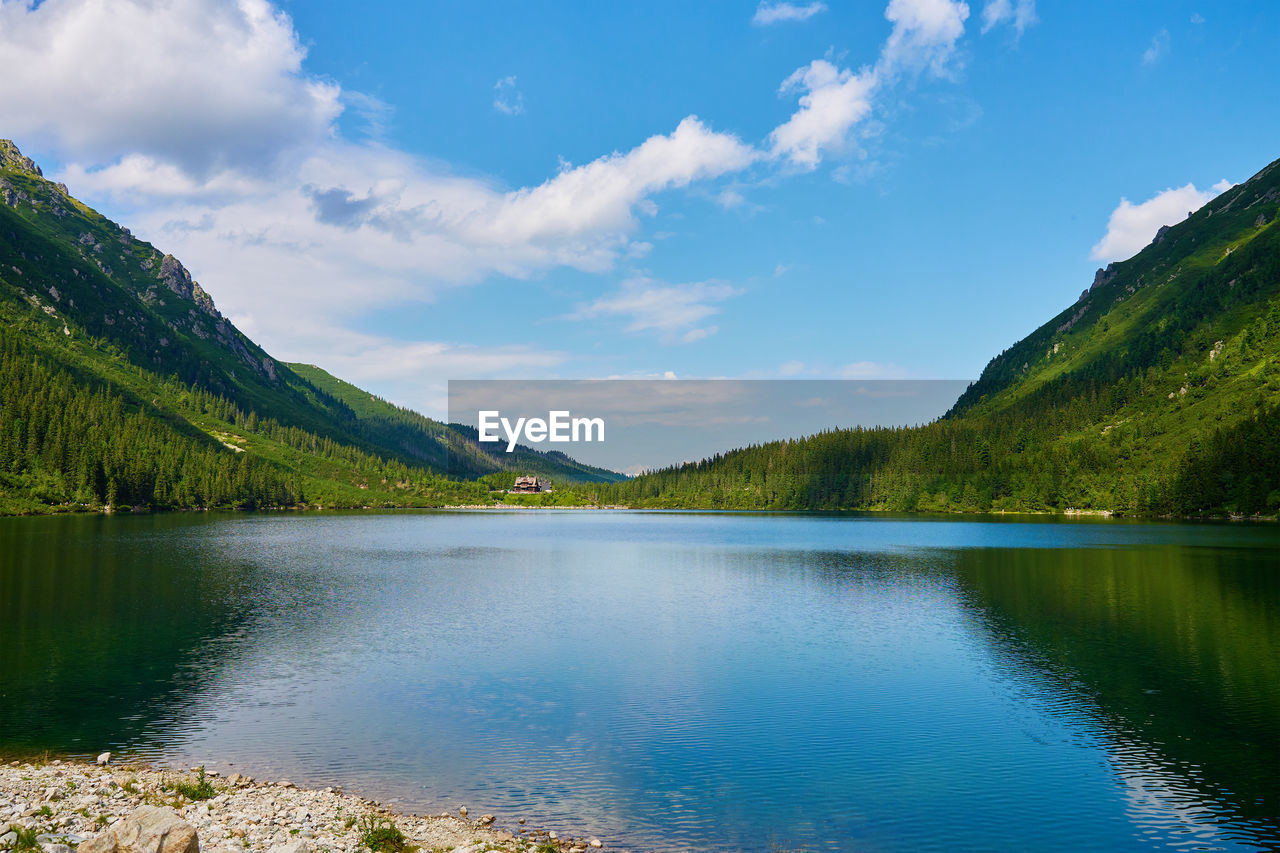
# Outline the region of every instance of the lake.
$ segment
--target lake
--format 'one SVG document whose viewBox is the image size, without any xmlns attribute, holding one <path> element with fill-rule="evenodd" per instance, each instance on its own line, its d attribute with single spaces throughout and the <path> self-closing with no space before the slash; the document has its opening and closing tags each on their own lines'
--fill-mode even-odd
<svg viewBox="0 0 1280 853">
<path fill-rule="evenodd" d="M 1280 847 L 1280 529 L 1273 525 L 592 511 L 438 512 L 330 514 L 187 514 L 0 519 L 0 753 L 118 754 L 348 789 L 412 812 L 470 809 L 575 835 L 597 834 L 613 849 L 769 850 L 1143 849 L 1248 850 Z"/>
</svg>

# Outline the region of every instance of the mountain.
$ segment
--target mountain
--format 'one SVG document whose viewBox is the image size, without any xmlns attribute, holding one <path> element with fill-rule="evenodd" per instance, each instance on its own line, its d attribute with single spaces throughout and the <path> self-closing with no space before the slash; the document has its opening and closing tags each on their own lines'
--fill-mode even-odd
<svg viewBox="0 0 1280 853">
<path fill-rule="evenodd" d="M 170 507 L 428 505 L 487 499 L 489 484 L 446 479 L 446 460 L 468 477 L 519 469 L 566 481 L 619 476 L 525 448 L 518 458 L 483 453 L 451 428 L 388 404 L 363 405 L 370 395 L 313 368 L 297 369 L 274 359 L 227 320 L 180 262 L 74 199 L 65 186 L 45 180 L 38 166 L 9 141 L 0 139 L 0 513 L 121 505 Z"/>
<path fill-rule="evenodd" d="M 518 470 L 556 480 L 555 502 L 604 501 L 642 506 L 953 511 L 1090 511 L 1141 514 L 1276 514 L 1280 504 L 1280 166 L 1274 163 L 1170 228 L 1134 257 L 1102 269 L 1077 301 L 995 358 L 942 419 L 918 428 L 840 430 L 738 450 L 631 480 L 526 446 L 510 456 L 481 448 L 472 429 L 439 423 L 392 405 L 315 367 L 279 363 L 231 324 L 181 263 L 80 203 L 8 142 L 0 140 L 0 513 L 121 506 L 423 506 L 486 500 Z"/>
<path fill-rule="evenodd" d="M 538 451 L 519 443 L 510 454 L 485 448 L 480 444 L 477 430 L 460 424 L 442 424 L 407 408 L 400 407 L 333 376 L 315 365 L 289 364 L 290 369 L 319 389 L 349 407 L 355 417 L 361 433 L 388 446 L 400 446 L 406 453 L 419 453 L 423 447 L 432 447 L 432 455 L 421 459 L 436 467 L 471 478 L 503 472 L 518 472 L 536 475 L 558 482 L 575 483 L 621 482 L 627 475 L 582 463 L 559 451 Z"/>
<path fill-rule="evenodd" d="M 1280 507 L 1280 225 L 1280 160 L 1211 201 L 1178 225 L 1161 228 L 1152 243 L 1132 258 L 1103 268 L 1076 302 L 992 360 L 941 420 L 919 428 L 831 431 L 816 436 L 730 452 L 706 461 L 658 472 L 612 488 L 602 498 L 639 505 L 930 510 L 1102 511 L 1141 514 L 1275 514 Z"/>
</svg>

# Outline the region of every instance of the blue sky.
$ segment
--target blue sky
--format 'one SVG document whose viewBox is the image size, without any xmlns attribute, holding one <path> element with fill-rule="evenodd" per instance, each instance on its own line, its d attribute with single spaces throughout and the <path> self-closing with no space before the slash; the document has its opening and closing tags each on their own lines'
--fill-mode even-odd
<svg viewBox="0 0 1280 853">
<path fill-rule="evenodd" d="M 0 96 L 0 135 L 11 136 L 76 194 L 183 260 L 228 315 L 279 358 L 312 362 L 400 403 L 441 415 L 447 378 L 646 376 L 974 378 L 988 359 L 1072 302 L 1101 263 L 1133 253 L 1159 227 L 1280 157 L 1280 116 L 1266 87 L 1280 44 L 1280 6 L 1268 3 L 893 0 L 889 2 L 561 4 L 190 0 L 181 4 L 135 0 L 0 0 L 0 63 L 19 72 Z"/>
</svg>

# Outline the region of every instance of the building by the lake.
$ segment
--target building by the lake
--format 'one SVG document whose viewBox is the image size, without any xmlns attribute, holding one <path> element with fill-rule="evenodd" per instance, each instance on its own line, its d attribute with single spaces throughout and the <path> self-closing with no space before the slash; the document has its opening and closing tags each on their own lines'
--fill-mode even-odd
<svg viewBox="0 0 1280 853">
<path fill-rule="evenodd" d="M 510 493 L 521 494 L 528 494 L 546 492 L 551 492 L 551 481 L 543 480 L 535 476 L 517 476 L 514 487 L 510 490 Z"/>
</svg>

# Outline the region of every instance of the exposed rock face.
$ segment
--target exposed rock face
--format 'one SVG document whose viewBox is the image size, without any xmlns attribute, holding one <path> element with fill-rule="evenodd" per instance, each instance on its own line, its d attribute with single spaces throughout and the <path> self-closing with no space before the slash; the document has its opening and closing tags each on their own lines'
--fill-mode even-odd
<svg viewBox="0 0 1280 853">
<path fill-rule="evenodd" d="M 1057 327 L 1056 332 L 1061 333 L 1068 331 L 1083 317 L 1088 310 L 1089 306 L 1081 306 L 1067 321 Z M 1081 298 L 1087 295 L 1087 290 Z M 1055 345 L 1055 353 L 1057 350 L 1057 345 Z"/>
<path fill-rule="evenodd" d="M 193 294 L 193 281 L 191 275 L 179 261 L 172 254 L 166 254 L 162 260 L 159 275 L 160 279 L 172 290 L 180 296 L 187 299 L 191 299 Z"/>
<path fill-rule="evenodd" d="M 78 849 L 84 853 L 199 853 L 199 843 L 196 829 L 184 820 L 172 809 L 153 806 L 140 806 L 132 815 L 115 826 L 82 843 Z"/>
<path fill-rule="evenodd" d="M 215 306 L 212 297 L 205 291 L 201 287 L 198 282 L 193 282 L 192 287 L 192 298 L 203 311 L 213 317 L 221 317 Z"/>
<path fill-rule="evenodd" d="M 1171 228 L 1171 226 L 1163 225 L 1158 228 L 1152 244 L 1158 244 L 1164 241 L 1166 235 Z"/>
<path fill-rule="evenodd" d="M 1106 284 L 1112 280 L 1118 272 L 1116 268 L 1117 264 L 1113 261 L 1104 269 L 1101 268 L 1096 271 L 1094 281 L 1089 289 L 1090 292 L 1099 287 Z"/>
<path fill-rule="evenodd" d="M 43 177 L 41 170 L 31 158 L 24 156 L 13 142 L 7 139 L 0 139 L 0 168 L 28 173 L 39 177 Z"/>
<path fill-rule="evenodd" d="M 1267 218 L 1265 213 L 1260 213 L 1254 223 L 1255 227 L 1260 227 L 1265 226 L 1267 222 Z"/>
<path fill-rule="evenodd" d="M 212 299 L 192 277 L 187 269 L 172 254 L 166 254 L 162 259 L 158 275 L 161 281 L 177 294 L 196 303 L 197 307 L 206 314 L 216 319 L 222 319 Z M 147 267 L 146 261 L 142 266 Z"/>
</svg>

